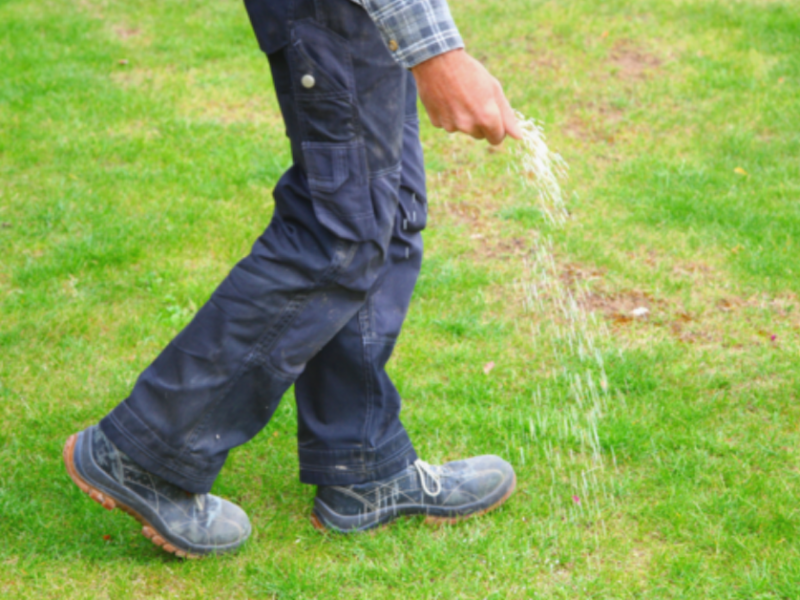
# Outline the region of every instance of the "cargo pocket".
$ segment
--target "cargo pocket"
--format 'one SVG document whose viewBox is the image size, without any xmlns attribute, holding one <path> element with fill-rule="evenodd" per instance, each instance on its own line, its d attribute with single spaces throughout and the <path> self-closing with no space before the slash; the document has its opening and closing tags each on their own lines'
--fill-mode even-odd
<svg viewBox="0 0 800 600">
<path fill-rule="evenodd" d="M 358 242 L 375 239 L 377 228 L 370 190 L 365 146 L 358 136 L 358 113 L 355 102 L 355 82 L 349 42 L 313 20 L 301 20 L 294 23 L 289 56 L 293 97 L 297 112 L 302 156 L 315 215 L 321 224 L 340 238 Z"/>
<path fill-rule="evenodd" d="M 353 100 L 355 88 L 352 60 L 347 42 L 315 21 L 298 21 L 292 31 L 292 42 L 289 55 L 292 81 L 292 92 L 299 113 L 303 140 L 311 142 L 331 142 L 340 143 L 352 141 L 356 136 L 357 111 Z"/>
<path fill-rule="evenodd" d="M 339 237 L 353 241 L 361 242 L 376 238 L 377 230 L 366 169 L 366 159 L 365 150 L 362 143 L 354 142 L 344 144 L 313 142 L 304 142 L 302 146 L 311 196 L 315 214 L 320 223 Z"/>
</svg>

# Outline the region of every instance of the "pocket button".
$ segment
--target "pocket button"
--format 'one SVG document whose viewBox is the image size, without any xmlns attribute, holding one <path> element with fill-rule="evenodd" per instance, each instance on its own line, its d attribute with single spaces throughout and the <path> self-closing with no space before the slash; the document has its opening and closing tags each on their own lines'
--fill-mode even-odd
<svg viewBox="0 0 800 600">
<path fill-rule="evenodd" d="M 304 88 L 309 89 L 313 88 L 316 82 L 314 77 L 310 74 L 305 74 L 301 79 L 301 83 Z"/>
</svg>

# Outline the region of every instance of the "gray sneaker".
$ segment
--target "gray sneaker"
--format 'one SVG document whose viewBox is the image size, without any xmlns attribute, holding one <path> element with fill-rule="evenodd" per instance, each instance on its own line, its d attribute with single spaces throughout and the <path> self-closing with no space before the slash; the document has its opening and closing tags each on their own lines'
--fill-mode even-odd
<svg viewBox="0 0 800 600">
<path fill-rule="evenodd" d="M 426 514 L 426 522 L 451 523 L 473 516 L 483 514 L 502 505 L 515 489 L 516 477 L 510 464 L 497 456 L 487 455 L 449 463 L 441 466 L 432 466 L 421 460 L 392 476 L 369 483 L 345 486 L 318 486 L 311 519 L 315 527 L 321 530 L 330 529 L 341 532 L 363 531 L 388 522 L 402 515 Z"/>
<path fill-rule="evenodd" d="M 119 508 L 140 521 L 144 527 L 142 533 L 154 543 L 167 551 L 186 558 L 197 558 L 203 555 L 229 552 L 239 547 L 251 533 L 249 519 L 242 509 L 230 502 L 209 494 L 191 494 L 144 470 L 113 445 L 96 425 L 69 437 L 66 443 L 63 455 L 68 473 L 79 488 L 108 510 Z"/>
</svg>

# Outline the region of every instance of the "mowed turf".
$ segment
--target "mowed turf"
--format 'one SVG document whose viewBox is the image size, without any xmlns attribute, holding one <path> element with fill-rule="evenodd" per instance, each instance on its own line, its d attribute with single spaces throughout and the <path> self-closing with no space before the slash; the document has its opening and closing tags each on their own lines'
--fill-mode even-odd
<svg viewBox="0 0 800 600">
<path fill-rule="evenodd" d="M 390 368 L 405 401 L 403 417 L 421 456 L 433 463 L 490 451 L 511 460 L 518 472 L 518 490 L 505 507 L 481 519 L 432 530 L 415 517 L 361 536 L 320 535 L 307 520 L 314 490 L 298 483 L 294 407 L 290 392 L 265 431 L 231 455 L 213 491 L 241 504 L 251 516 L 255 534 L 239 555 L 186 563 L 156 549 L 128 516 L 103 510 L 72 485 L 59 459 L 66 436 L 95 422 L 127 395 L 137 375 L 190 318 L 270 221 L 272 186 L 291 161 L 268 71 L 240 1 L 0 0 L 0 596 L 12 598 L 800 598 L 800 373 L 800 4 L 787 1 L 451 1 L 469 49 L 501 79 L 514 107 L 545 122 L 550 143 L 572 166 L 567 190 L 572 218 L 563 230 L 550 231 L 514 171 L 514 144 L 495 149 L 423 126 L 430 191 L 426 260 L 406 327 Z M 597 427 L 604 461 L 594 466 L 560 425 L 574 407 L 562 375 L 571 368 L 543 316 L 525 309 L 526 260 L 538 234 L 552 236 L 559 278 L 580 296 L 581 304 L 611 331 L 604 347 L 610 399 Z M 649 308 L 647 319 L 631 319 L 633 308 Z"/>
</svg>

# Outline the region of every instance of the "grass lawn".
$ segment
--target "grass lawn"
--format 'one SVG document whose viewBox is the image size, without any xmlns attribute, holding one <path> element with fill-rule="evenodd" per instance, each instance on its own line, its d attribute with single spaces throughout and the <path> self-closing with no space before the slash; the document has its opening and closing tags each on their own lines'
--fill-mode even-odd
<svg viewBox="0 0 800 600">
<path fill-rule="evenodd" d="M 572 167 L 566 188 L 571 217 L 563 228 L 549 228 L 515 171 L 513 144 L 497 149 L 423 126 L 431 204 L 424 269 L 391 370 L 405 401 L 404 420 L 421 456 L 433 463 L 490 451 L 511 460 L 519 474 L 518 490 L 505 507 L 483 518 L 435 530 L 412 518 L 360 536 L 320 535 L 307 520 L 314 490 L 298 483 L 293 399 L 287 396 L 269 426 L 251 443 L 233 452 L 213 490 L 245 507 L 255 532 L 239 555 L 185 563 L 155 548 L 126 514 L 103 511 L 69 481 L 59 456 L 66 436 L 97 421 L 126 395 L 138 374 L 182 327 L 270 221 L 272 186 L 291 160 L 264 55 L 260 54 L 241 2 L 222 0 L 82 0 L 0 1 L 0 596 L 11 598 L 591 598 L 800 599 L 800 4 L 795 0 L 565 0 L 451 0 L 467 46 L 501 79 L 516 108 L 545 122 L 550 143 Z M 532 252 L 548 236 L 553 243 L 553 277 L 576 298 L 597 333 L 607 379 L 601 412 L 589 414 L 574 392 L 575 378 L 591 368 L 572 353 L 559 316 L 531 306 Z M 594 456 L 574 424 L 589 423 L 597 435 Z M 647 318 L 630 317 L 639 306 L 650 309 Z"/>
</svg>

